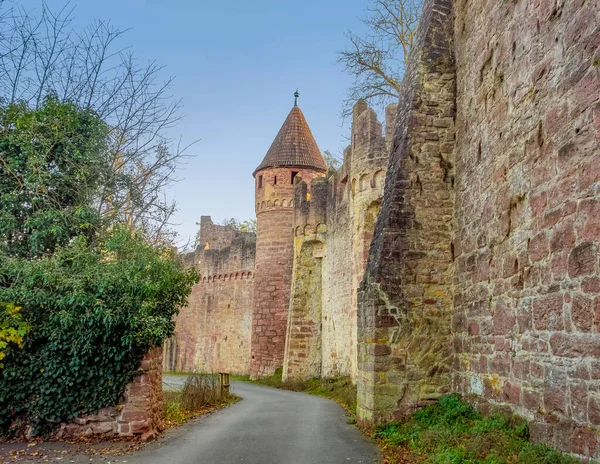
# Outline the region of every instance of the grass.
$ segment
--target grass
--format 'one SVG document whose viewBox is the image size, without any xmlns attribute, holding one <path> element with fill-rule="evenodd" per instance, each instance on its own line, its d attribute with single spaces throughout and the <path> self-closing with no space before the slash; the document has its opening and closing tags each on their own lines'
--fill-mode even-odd
<svg viewBox="0 0 600 464">
<path fill-rule="evenodd" d="M 240 398 L 228 392 L 222 392 L 220 386 L 218 376 L 213 374 L 191 374 L 187 373 L 188 377 L 181 391 L 176 391 L 168 390 L 164 392 L 165 403 L 164 412 L 165 425 L 168 427 L 181 424 L 191 419 L 211 412 L 234 403 L 240 400 Z"/>
<path fill-rule="evenodd" d="M 248 376 L 231 376 L 232 380 L 250 381 L 252 383 L 265 386 L 310 394 L 335 400 L 349 413 L 351 423 L 355 421 L 356 409 L 356 386 L 353 385 L 349 377 L 325 378 L 322 379 L 314 378 L 307 380 L 282 380 L 282 368 L 278 368 L 274 375 L 264 377 L 256 380 L 250 380 Z"/>
<path fill-rule="evenodd" d="M 420 409 L 402 421 L 390 423 L 379 427 L 373 435 L 382 448 L 387 463 L 411 462 L 434 464 L 578 464 L 578 460 L 553 450 L 541 444 L 534 444 L 529 441 L 529 430 L 527 422 L 517 416 L 510 416 L 495 414 L 484 416 L 457 395 L 448 395 L 441 398 L 438 403 Z"/>
</svg>

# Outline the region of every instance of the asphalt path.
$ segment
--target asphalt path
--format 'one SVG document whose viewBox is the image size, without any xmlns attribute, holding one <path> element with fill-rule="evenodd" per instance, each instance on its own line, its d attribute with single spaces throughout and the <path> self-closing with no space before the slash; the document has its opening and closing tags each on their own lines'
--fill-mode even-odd
<svg viewBox="0 0 600 464">
<path fill-rule="evenodd" d="M 232 382 L 233 392 L 244 399 L 227 408 L 170 431 L 162 438 L 131 455 L 121 456 L 112 462 L 126 462 L 130 464 L 226 464 L 242 463 L 253 464 L 314 464 L 373 463 L 378 461 L 379 455 L 375 446 L 353 425 L 349 424 L 342 408 L 333 401 L 310 395 L 264 387 L 244 382 Z M 171 377 L 166 382 L 178 382 Z"/>
<path fill-rule="evenodd" d="M 244 399 L 229 407 L 166 431 L 156 440 L 144 446 L 141 450 L 122 455 L 104 454 L 101 450 L 115 448 L 120 443 L 106 442 L 91 445 L 97 451 L 91 455 L 78 445 L 76 449 L 64 442 L 46 442 L 31 448 L 21 443 L 0 445 L 0 462 L 4 462 L 2 456 L 14 450 L 26 447 L 29 452 L 34 451 L 40 456 L 47 456 L 40 461 L 82 464 L 235 464 L 316 464 L 373 463 L 381 460 L 376 446 L 353 425 L 349 424 L 346 414 L 338 404 L 330 400 L 305 394 L 264 387 L 245 382 L 232 382 L 232 392 Z M 164 376 L 164 388 L 173 390 L 182 389 L 186 376 Z M 32 461 L 22 455 L 16 462 L 39 464 L 40 458 Z"/>
</svg>

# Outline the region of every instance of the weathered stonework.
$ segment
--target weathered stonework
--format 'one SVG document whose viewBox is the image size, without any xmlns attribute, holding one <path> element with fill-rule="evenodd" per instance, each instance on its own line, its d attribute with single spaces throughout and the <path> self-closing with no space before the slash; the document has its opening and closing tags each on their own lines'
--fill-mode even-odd
<svg viewBox="0 0 600 464">
<path fill-rule="evenodd" d="M 531 420 L 531 437 L 577 455 L 600 457 L 600 253 L 600 66 L 600 4 L 597 0 L 488 2 L 485 8 L 474 8 L 471 1 L 456 0 L 454 34 L 457 69 L 456 209 L 454 350 L 456 354 L 454 384 L 456 391 L 484 396 L 493 405 L 506 406 Z"/>
<path fill-rule="evenodd" d="M 363 274 L 377 214 L 380 206 L 391 138 L 382 136 L 382 126 L 373 110 L 362 100 L 354 106 L 351 144 L 345 151 L 343 163 L 338 172 L 330 172 L 329 178 L 318 178 L 309 183 L 303 181 L 296 184 L 294 216 L 294 271 L 289 312 L 285 362 L 283 373 L 284 379 L 348 375 L 356 378 L 357 288 Z M 397 105 L 388 107 L 388 127 L 393 127 Z"/>
<path fill-rule="evenodd" d="M 144 441 L 153 438 L 163 427 L 162 355 L 162 348 L 156 348 L 147 353 L 140 366 L 143 373 L 135 378 L 127 388 L 122 402 L 117 406 L 101 409 L 97 414 L 81 416 L 68 423 L 62 424 L 56 437 L 65 438 L 75 438 L 83 436 L 106 434 L 122 436 L 140 435 Z"/>
<path fill-rule="evenodd" d="M 282 364 L 284 379 L 350 375 L 358 387 L 358 422 L 367 426 L 395 419 L 450 392 L 460 392 L 482 409 L 511 410 L 531 420 L 531 437 L 586 459 L 600 457 L 600 68 L 600 0 L 515 0 L 511 1 L 425 0 L 416 42 L 411 52 L 399 105 L 388 109 L 385 136 L 374 112 L 362 101 L 355 105 L 350 146 L 339 171 L 325 173 L 317 147 L 299 109 L 294 108 L 255 175 L 258 234 L 252 289 L 240 293 L 239 301 L 252 302 L 251 354 L 245 360 L 253 377 L 271 373 Z M 224 317 L 229 323 L 210 325 L 184 309 L 178 320 L 178 336 L 168 355 L 184 368 L 203 351 L 206 366 L 216 366 L 221 358 L 215 349 L 199 348 L 194 340 L 237 333 L 239 339 L 247 328 L 234 323 L 235 315 Z M 248 356 L 240 350 L 228 352 L 225 357 Z"/>
<path fill-rule="evenodd" d="M 287 316 L 290 296 L 293 256 L 293 209 L 294 187 L 292 179 L 292 172 L 303 178 L 310 179 L 320 174 L 310 169 L 270 168 L 258 172 L 257 177 L 262 177 L 262 187 L 257 180 L 256 187 L 257 239 L 256 254 L 256 272 L 254 296 L 254 307 L 252 325 L 252 346 L 250 374 L 252 378 L 273 374 L 275 370 L 283 365 L 287 324 Z"/>
<path fill-rule="evenodd" d="M 194 286 L 186 307 L 181 309 L 177 317 L 175 335 L 164 345 L 164 370 L 169 371 L 227 372 L 237 374 L 250 374 L 250 349 L 252 318 L 252 302 L 254 291 L 254 276 L 256 243 L 255 234 L 236 231 L 232 227 L 215 225 L 208 216 L 202 216 L 200 226 L 199 246 L 196 251 L 185 256 L 187 266 L 195 266 L 200 276 L 200 282 Z"/>
<path fill-rule="evenodd" d="M 452 35 L 452 13 L 450 0 L 438 0 L 425 3 L 418 38 L 405 76 L 403 95 L 399 104 L 393 150 L 386 178 L 385 192 L 359 296 L 358 333 L 358 417 L 361 424 L 372 424 L 398 418 L 419 406 L 427 403 L 450 391 L 450 371 L 452 360 L 450 322 L 452 311 L 452 218 L 454 203 L 454 146 L 455 82 Z"/>
</svg>

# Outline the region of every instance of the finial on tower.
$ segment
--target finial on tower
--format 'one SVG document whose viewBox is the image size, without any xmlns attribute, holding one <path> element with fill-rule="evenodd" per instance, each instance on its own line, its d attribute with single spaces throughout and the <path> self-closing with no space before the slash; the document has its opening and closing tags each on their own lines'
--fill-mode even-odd
<svg viewBox="0 0 600 464">
<path fill-rule="evenodd" d="M 298 90 L 297 88 L 294 94 L 295 98 L 294 108 L 295 107 L 299 106 L 298 105 L 298 99 L 300 95 L 299 91 Z"/>
</svg>

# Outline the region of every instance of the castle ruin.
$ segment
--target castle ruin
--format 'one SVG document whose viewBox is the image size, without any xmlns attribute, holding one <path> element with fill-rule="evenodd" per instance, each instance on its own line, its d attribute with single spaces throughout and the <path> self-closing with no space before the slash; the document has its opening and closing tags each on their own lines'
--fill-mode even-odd
<svg viewBox="0 0 600 464">
<path fill-rule="evenodd" d="M 178 318 L 175 337 L 164 347 L 165 370 L 210 370 L 263 376 L 282 366 L 284 378 L 304 378 L 349 375 L 358 386 L 358 421 L 366 426 L 395 419 L 452 391 L 467 395 L 483 409 L 508 409 L 530 420 L 531 438 L 582 457 L 600 457 L 600 35 L 600 5 L 598 0 L 527 0 L 511 1 L 425 0 L 415 48 L 411 52 L 399 104 L 386 109 L 385 132 L 372 109 L 360 100 L 354 108 L 351 141 L 338 172 L 328 171 L 300 109 L 295 106 L 254 175 L 258 229 L 257 236 L 214 225 L 207 216 L 201 219 L 201 246 L 186 258 L 203 276 Z"/>
</svg>

